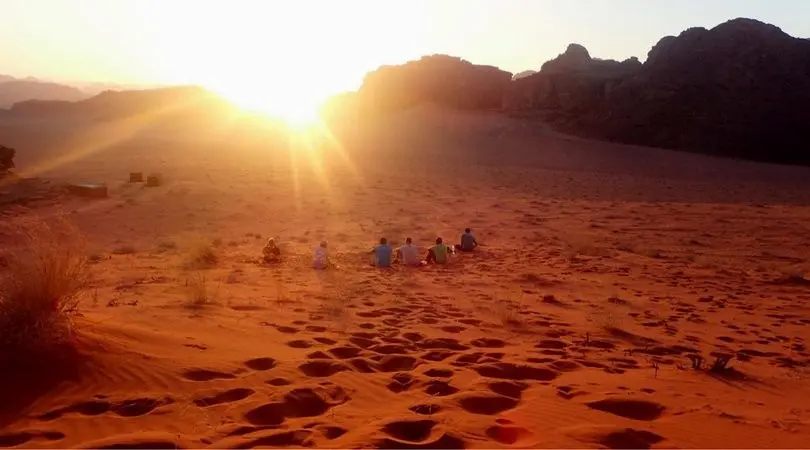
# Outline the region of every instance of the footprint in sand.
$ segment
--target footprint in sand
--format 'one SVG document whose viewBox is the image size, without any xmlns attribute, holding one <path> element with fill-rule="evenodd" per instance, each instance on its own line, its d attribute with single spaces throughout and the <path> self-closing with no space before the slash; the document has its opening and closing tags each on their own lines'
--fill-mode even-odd
<svg viewBox="0 0 810 450">
<path fill-rule="evenodd" d="M 376 367 L 380 372 L 404 372 L 411 371 L 421 364 L 421 362 L 412 356 L 400 355 L 385 355 L 377 362 Z"/>
<path fill-rule="evenodd" d="M 519 399 L 495 394 L 477 393 L 470 393 L 462 396 L 457 400 L 460 407 L 466 411 L 474 414 L 485 415 L 493 415 L 501 413 L 507 410 L 515 408 L 519 403 Z"/>
<path fill-rule="evenodd" d="M 293 341 L 289 341 L 286 345 L 292 348 L 303 349 L 310 348 L 314 345 L 310 342 L 305 340 L 294 340 Z"/>
<path fill-rule="evenodd" d="M 506 344 L 503 340 L 491 338 L 480 338 L 473 340 L 470 344 L 475 347 L 484 348 L 502 348 L 506 346 Z"/>
<path fill-rule="evenodd" d="M 244 362 L 244 365 L 250 369 L 256 371 L 266 371 L 271 369 L 276 366 L 276 360 L 270 357 L 261 357 L 259 358 L 255 358 Z"/>
<path fill-rule="evenodd" d="M 212 448 L 249 448 L 272 447 L 310 447 L 314 446 L 311 438 L 314 433 L 312 430 L 304 429 L 288 431 L 279 432 L 277 431 L 263 431 L 268 434 L 261 435 L 261 432 L 251 435 L 251 439 L 246 441 L 241 435 L 234 437 L 224 439 L 213 444 Z M 139 448 L 165 448 L 163 447 L 136 447 Z M 164 447 L 167 448 L 176 448 L 174 447 Z"/>
<path fill-rule="evenodd" d="M 496 382 L 492 382 L 488 383 L 488 388 L 494 392 L 500 395 L 516 399 L 520 399 L 524 390 L 526 390 L 529 386 L 528 384 L 520 382 L 504 381 L 500 381 Z"/>
<path fill-rule="evenodd" d="M 423 340 L 427 337 L 426 336 L 420 333 L 411 332 L 407 332 L 402 335 L 402 337 L 412 342 L 418 342 Z"/>
<path fill-rule="evenodd" d="M 545 340 L 540 340 L 535 346 L 535 348 L 542 349 L 554 349 L 558 350 L 566 348 L 569 344 L 561 340 L 557 339 L 549 339 Z"/>
<path fill-rule="evenodd" d="M 419 381 L 409 373 L 402 372 L 404 373 L 398 373 L 392 376 L 391 380 L 386 387 L 392 392 L 397 393 L 403 392 L 408 390 L 415 385 Z"/>
<path fill-rule="evenodd" d="M 589 392 L 578 389 L 575 385 L 564 385 L 560 386 L 557 386 L 557 395 L 562 398 L 569 400 L 575 397 L 589 394 Z"/>
<path fill-rule="evenodd" d="M 327 352 L 335 357 L 339 359 L 348 359 L 357 357 L 363 350 L 355 347 L 344 346 L 342 347 L 336 347 L 328 350 Z"/>
<path fill-rule="evenodd" d="M 430 339 L 426 339 L 419 341 L 416 345 L 422 349 L 439 350 L 449 350 L 460 351 L 469 350 L 468 346 L 462 344 L 457 340 L 449 338 L 432 338 Z"/>
<path fill-rule="evenodd" d="M 151 412 L 161 406 L 170 404 L 174 402 L 172 399 L 167 397 L 162 399 L 144 398 L 129 399 L 113 402 L 98 400 L 94 400 L 75 403 L 66 407 L 56 409 L 48 412 L 38 418 L 43 421 L 50 421 L 58 419 L 64 415 L 74 413 L 86 416 L 96 416 L 110 412 L 122 417 L 137 417 L 145 415 Z"/>
<path fill-rule="evenodd" d="M 515 380 L 526 380 L 549 381 L 553 380 L 559 376 L 559 372 L 545 367 L 540 367 L 525 365 L 517 365 L 505 362 L 498 362 L 475 367 L 474 369 L 482 376 L 493 378 Z"/>
<path fill-rule="evenodd" d="M 513 445 L 520 442 L 524 442 L 532 437 L 533 433 L 526 428 L 515 426 L 493 425 L 485 430 L 486 435 L 497 442 L 507 445 Z"/>
<path fill-rule="evenodd" d="M 356 346 L 364 349 L 380 343 L 375 340 L 364 337 L 358 336 L 354 336 L 349 338 L 349 342 Z"/>
<path fill-rule="evenodd" d="M 322 415 L 332 408 L 350 400 L 349 396 L 339 386 L 321 387 L 314 388 L 296 388 L 286 393 L 280 402 L 272 402 L 257 407 L 245 413 L 244 418 L 253 425 L 261 426 L 280 425 L 287 418 L 316 417 Z"/>
<path fill-rule="evenodd" d="M 339 438 L 350 430 L 337 426 L 333 425 L 321 425 L 315 428 L 325 437 L 329 440 L 333 440 Z"/>
<path fill-rule="evenodd" d="M 189 369 L 182 373 L 183 378 L 188 380 L 197 382 L 210 381 L 218 379 L 234 379 L 237 377 L 230 373 L 223 372 L 205 369 Z"/>
<path fill-rule="evenodd" d="M 348 366 L 338 362 L 329 360 L 313 360 L 299 365 L 299 369 L 306 375 L 310 377 L 328 377 L 340 372 L 350 370 Z"/>
<path fill-rule="evenodd" d="M 466 447 L 465 442 L 459 438 L 444 432 L 437 432 L 436 428 L 437 422 L 429 419 L 423 419 L 419 420 L 403 420 L 387 423 L 380 430 L 389 436 L 378 440 L 371 445 L 378 448 L 400 448 L 423 449 L 441 449 L 462 448 Z"/>
<path fill-rule="evenodd" d="M 368 349 L 377 353 L 384 354 L 398 354 L 405 355 L 409 353 L 409 349 L 404 346 L 400 344 L 380 344 L 369 347 Z"/>
<path fill-rule="evenodd" d="M 211 395 L 199 397 L 193 400 L 194 404 L 200 407 L 208 407 L 226 403 L 233 403 L 247 398 L 255 393 L 254 389 L 244 388 L 237 388 Z"/>
<path fill-rule="evenodd" d="M 63 439 L 66 437 L 63 433 L 56 431 L 23 431 L 21 432 L 5 434 L 0 434 L 0 447 L 5 448 L 17 447 L 26 443 L 32 440 L 36 440 L 41 439 L 49 441 L 58 441 Z"/>
<path fill-rule="evenodd" d="M 433 380 L 428 382 L 424 391 L 424 392 L 432 397 L 440 397 L 452 395 L 460 391 L 461 390 L 457 388 L 444 381 L 437 380 Z"/>
<path fill-rule="evenodd" d="M 420 359 L 431 361 L 436 361 L 434 362 L 442 361 L 448 358 L 458 354 L 457 352 L 439 351 L 430 351 L 420 356 Z"/>
<path fill-rule="evenodd" d="M 432 415 L 437 413 L 441 410 L 441 406 L 436 404 L 420 404 L 412 406 L 408 409 L 416 414 L 425 415 Z"/>
<path fill-rule="evenodd" d="M 267 384 L 273 386 L 286 386 L 292 384 L 292 382 L 284 378 L 279 377 L 268 380 L 264 382 Z"/>
<path fill-rule="evenodd" d="M 643 421 L 652 421 L 657 419 L 662 415 L 666 408 L 662 405 L 655 402 L 644 400 L 624 398 L 609 398 L 605 399 L 586 403 L 589 408 L 609 413 L 631 419 Z"/>
<path fill-rule="evenodd" d="M 599 445 L 611 449 L 624 449 L 628 448 L 641 449 L 648 449 L 653 445 L 662 442 L 665 438 L 652 432 L 645 430 L 639 430 L 631 428 L 603 426 L 594 426 L 590 427 L 579 427 L 565 433 L 582 442 Z"/>
<path fill-rule="evenodd" d="M 453 370 L 447 369 L 436 368 L 432 368 L 424 372 L 424 374 L 430 377 L 437 378 L 449 378 L 453 376 L 454 372 Z"/>
<path fill-rule="evenodd" d="M 80 448 L 91 449 L 141 449 L 184 448 L 192 448 L 196 446 L 191 444 L 191 440 L 177 434 L 162 432 L 142 432 L 136 433 L 110 436 L 94 441 L 84 443 Z"/>
<path fill-rule="evenodd" d="M 429 419 L 423 419 L 421 420 L 405 420 L 392 422 L 387 424 L 382 427 L 383 432 L 399 440 L 414 442 L 419 442 L 423 441 L 429 437 L 434 426 L 437 425 L 437 422 Z"/>
</svg>

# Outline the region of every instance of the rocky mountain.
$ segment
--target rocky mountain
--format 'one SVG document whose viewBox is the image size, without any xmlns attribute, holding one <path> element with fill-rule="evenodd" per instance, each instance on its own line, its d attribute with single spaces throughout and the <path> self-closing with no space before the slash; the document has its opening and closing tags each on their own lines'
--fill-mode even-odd
<svg viewBox="0 0 810 450">
<path fill-rule="evenodd" d="M 500 109 L 503 96 L 510 83 L 512 75 L 495 67 L 475 65 L 462 59 L 445 55 L 432 55 L 397 66 L 383 66 L 365 77 L 356 99 L 362 107 L 374 110 L 398 110 L 429 102 L 440 105 L 468 109 Z"/>
<path fill-rule="evenodd" d="M 520 72 L 513 75 L 512 80 L 515 80 L 527 77 L 536 73 L 538 72 L 534 70 L 526 70 L 521 72 Z"/>
<path fill-rule="evenodd" d="M 749 19 L 734 19 L 709 30 L 702 28 L 688 29 L 676 37 L 670 36 L 661 39 L 650 51 L 644 65 L 633 59 L 621 62 L 592 59 L 584 47 L 573 44 L 559 57 L 545 64 L 537 74 L 514 81 L 504 99 L 504 107 L 509 111 L 538 116 L 568 131 L 623 142 L 775 162 L 810 164 L 810 107 L 810 41 L 789 36 L 777 27 Z"/>
<path fill-rule="evenodd" d="M 75 101 L 83 99 L 87 97 L 85 93 L 74 87 L 56 83 L 47 82 L 29 78 L 25 79 L 18 79 L 7 76 L 0 76 L 0 108 L 9 108 L 15 103 L 23 101 L 35 99 L 44 100 L 54 100 Z"/>
</svg>

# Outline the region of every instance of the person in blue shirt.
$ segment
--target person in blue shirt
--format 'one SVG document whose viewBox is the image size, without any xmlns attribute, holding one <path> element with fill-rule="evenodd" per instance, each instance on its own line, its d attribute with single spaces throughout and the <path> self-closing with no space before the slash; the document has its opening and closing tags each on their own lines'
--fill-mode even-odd
<svg viewBox="0 0 810 450">
<path fill-rule="evenodd" d="M 391 267 L 393 253 L 393 249 L 388 243 L 386 238 L 381 238 L 378 245 L 373 248 L 370 253 L 372 254 L 372 263 L 377 267 Z"/>
<path fill-rule="evenodd" d="M 472 252 L 478 245 L 477 241 L 471 232 L 471 228 L 466 228 L 460 239 L 461 243 L 456 245 L 455 248 L 460 251 L 465 252 Z"/>
</svg>

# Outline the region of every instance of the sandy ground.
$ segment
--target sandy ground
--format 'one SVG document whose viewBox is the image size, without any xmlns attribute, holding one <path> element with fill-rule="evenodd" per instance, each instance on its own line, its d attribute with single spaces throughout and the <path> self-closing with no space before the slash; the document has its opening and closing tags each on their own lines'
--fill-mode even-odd
<svg viewBox="0 0 810 450">
<path fill-rule="evenodd" d="M 78 371 L 36 388 L 3 385 L 0 446 L 39 447 L 165 446 L 246 448 L 264 446 L 443 448 L 544 447 L 801 447 L 810 442 L 809 357 L 804 342 L 810 333 L 810 287 L 802 282 L 810 261 L 810 171 L 580 140 L 495 115 L 469 115 L 424 109 L 345 132 L 342 151 L 329 147 L 313 153 L 296 141 L 291 152 L 270 149 L 260 139 L 204 144 L 206 135 L 193 141 L 142 135 L 96 142 L 109 131 L 25 124 L 2 125 L 4 144 L 18 148 L 20 170 L 56 180 L 89 180 L 109 183 L 109 200 L 66 198 L 7 209 L 3 219 L 65 211 L 87 235 L 96 279 L 79 318 L 87 361 Z M 471 226 L 482 245 L 477 253 L 457 256 L 448 267 L 380 270 L 367 266 L 367 251 L 381 235 L 398 244 L 410 235 L 423 249 L 438 235 L 454 242 L 464 227 Z M 211 241 L 220 259 L 214 268 L 199 271 L 183 268 L 191 247 Z M 702 354 L 710 365 L 716 352 L 736 354 L 731 370 L 720 373 L 692 369 L 688 354 Z M 338 269 L 317 273 L 309 268 L 311 250 L 326 238 Z M 284 248 L 285 263 L 269 268 L 255 262 L 267 237 L 274 236 Z M 168 183 L 157 189 L 126 182 L 129 171 L 162 172 Z M 203 279 L 212 304 L 199 308 L 190 306 L 190 286 Z"/>
</svg>

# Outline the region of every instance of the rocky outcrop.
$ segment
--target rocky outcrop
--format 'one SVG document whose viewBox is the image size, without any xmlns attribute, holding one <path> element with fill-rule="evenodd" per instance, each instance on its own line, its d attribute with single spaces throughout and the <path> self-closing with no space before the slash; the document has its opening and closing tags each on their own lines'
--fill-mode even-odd
<svg viewBox="0 0 810 450">
<path fill-rule="evenodd" d="M 7 147 L 0 145 L 0 177 L 2 177 L 9 171 L 15 167 L 13 159 L 17 152 L 12 148 Z"/>
<path fill-rule="evenodd" d="M 488 109 L 500 109 L 503 97 L 510 83 L 512 74 L 491 66 L 478 66 L 459 58 L 443 55 L 432 55 L 397 66 L 383 66 L 367 75 L 357 94 L 357 101 L 362 108 L 376 110 L 399 110 L 425 103 L 430 103 L 457 108 L 483 110 Z"/>
<path fill-rule="evenodd" d="M 676 37 L 670 36 L 661 39 L 650 51 L 643 65 L 634 58 L 621 62 L 592 59 L 584 47 L 573 44 L 562 55 L 546 63 L 538 73 L 512 82 L 503 104 L 509 111 L 540 116 L 566 131 L 623 142 L 775 162 L 810 164 L 810 125 L 810 41 L 789 36 L 774 26 L 748 19 L 735 19 L 708 30 L 701 28 L 688 29 Z"/>
<path fill-rule="evenodd" d="M 642 70 L 619 85 L 612 91 L 601 133 L 605 137 L 626 142 L 689 150 L 722 155 L 778 162 L 810 164 L 810 76 L 810 41 L 791 37 L 774 26 L 747 19 L 735 19 L 711 29 L 693 28 L 685 31 L 677 37 L 665 37 L 651 49 Z"/>
<path fill-rule="evenodd" d="M 521 72 L 520 72 L 513 75 L 512 80 L 515 80 L 527 77 L 533 75 L 537 73 L 535 70 L 526 70 Z"/>
<path fill-rule="evenodd" d="M 528 111 L 537 110 L 553 112 L 558 120 L 568 116 L 596 113 L 603 105 L 612 88 L 622 80 L 633 74 L 641 68 L 641 64 L 635 57 L 622 62 L 592 58 L 584 47 L 578 44 L 570 44 L 566 51 L 554 59 L 544 63 L 540 71 L 532 75 L 515 80 L 510 86 L 504 98 L 504 108 L 514 111 Z"/>
</svg>

